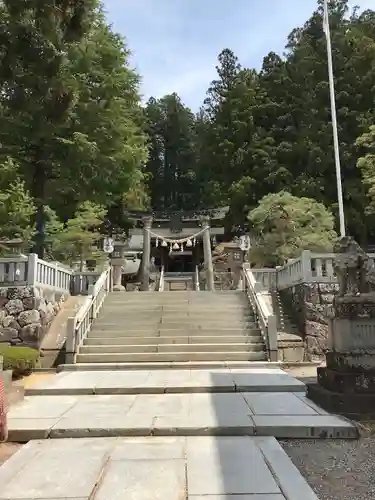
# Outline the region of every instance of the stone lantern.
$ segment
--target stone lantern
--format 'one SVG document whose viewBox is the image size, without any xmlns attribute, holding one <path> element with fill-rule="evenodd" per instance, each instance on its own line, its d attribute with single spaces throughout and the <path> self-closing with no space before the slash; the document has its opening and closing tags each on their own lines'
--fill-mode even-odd
<svg viewBox="0 0 375 500">
<path fill-rule="evenodd" d="M 122 272 L 125 266 L 126 261 L 124 256 L 125 254 L 125 250 L 127 243 L 124 241 L 115 241 L 114 246 L 114 250 L 111 256 L 111 263 L 113 270 L 113 291 L 124 291 L 125 287 L 122 284 Z"/>
</svg>

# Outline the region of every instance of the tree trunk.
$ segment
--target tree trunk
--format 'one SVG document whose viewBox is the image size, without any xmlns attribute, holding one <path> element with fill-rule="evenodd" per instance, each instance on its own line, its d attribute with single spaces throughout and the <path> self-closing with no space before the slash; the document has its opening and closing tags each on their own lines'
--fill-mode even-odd
<svg viewBox="0 0 375 500">
<path fill-rule="evenodd" d="M 45 245 L 45 214 L 44 210 L 45 200 L 46 178 L 46 171 L 41 156 L 43 156 L 39 148 L 35 155 L 34 170 L 32 186 L 32 195 L 35 201 L 36 207 L 37 209 L 35 218 L 36 230 L 36 234 L 34 238 L 34 246 L 33 251 L 38 254 L 38 257 L 42 259 L 44 257 Z"/>
</svg>

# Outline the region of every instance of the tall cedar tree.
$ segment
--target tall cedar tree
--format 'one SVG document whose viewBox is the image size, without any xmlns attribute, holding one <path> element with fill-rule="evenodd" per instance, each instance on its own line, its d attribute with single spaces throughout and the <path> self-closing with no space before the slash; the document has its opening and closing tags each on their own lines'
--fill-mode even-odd
<svg viewBox="0 0 375 500">
<path fill-rule="evenodd" d="M 118 202 L 131 187 L 143 185 L 142 169 L 147 153 L 140 103 L 138 77 L 128 66 L 129 53 L 122 39 L 108 27 L 96 0 L 25 0 L 17 2 L 7 0 L 0 5 L 0 129 L 1 155 L 15 158 L 37 207 L 37 221 L 38 235 L 36 247 L 39 254 L 43 255 L 45 218 L 43 206 L 49 204 L 65 220 L 73 215 L 78 205 L 86 200 L 108 205 Z"/>
<path fill-rule="evenodd" d="M 76 90 L 75 83 L 68 73 L 68 55 L 71 47 L 80 42 L 89 28 L 96 5 L 96 0 L 24 0 L 20 1 L 4 0 L 0 7 L 0 77 L 2 109 L 5 116 L 14 115 L 12 133 L 22 134 L 22 129 L 33 129 L 33 141 L 25 134 L 24 156 L 30 167 L 31 193 L 35 200 L 37 208 L 37 228 L 39 237 L 36 246 L 38 253 L 43 255 L 44 213 L 44 203 L 46 192 L 46 185 L 51 169 L 51 153 L 46 146 L 59 128 L 68 121 L 76 99 Z"/>
</svg>

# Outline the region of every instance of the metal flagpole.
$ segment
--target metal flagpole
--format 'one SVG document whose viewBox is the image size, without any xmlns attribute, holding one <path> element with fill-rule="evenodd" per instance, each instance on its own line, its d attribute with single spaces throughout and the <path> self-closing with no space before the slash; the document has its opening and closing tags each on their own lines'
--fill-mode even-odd
<svg viewBox="0 0 375 500">
<path fill-rule="evenodd" d="M 343 237 L 346 235 L 345 226 L 345 220 L 343 202 L 341 170 L 339 148 L 339 143 L 337 121 L 335 97 L 335 91 L 333 70 L 332 51 L 329 22 L 328 5 L 328 0 L 324 0 L 324 5 L 323 28 L 326 36 L 326 40 L 328 61 L 328 68 L 330 92 L 331 110 L 333 133 L 334 147 L 334 151 L 336 171 L 337 189 L 339 210 L 340 232 L 340 236 Z"/>
</svg>

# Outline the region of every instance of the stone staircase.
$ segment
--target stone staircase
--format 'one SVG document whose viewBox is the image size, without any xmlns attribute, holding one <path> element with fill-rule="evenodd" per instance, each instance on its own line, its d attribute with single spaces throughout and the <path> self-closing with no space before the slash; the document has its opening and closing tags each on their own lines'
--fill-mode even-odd
<svg viewBox="0 0 375 500">
<path fill-rule="evenodd" d="M 184 362 L 267 361 L 267 356 L 264 343 L 245 295 L 242 291 L 206 292 L 181 291 L 173 292 L 112 293 L 108 296 L 100 313 L 77 355 L 76 363 L 91 363 Z"/>
</svg>

